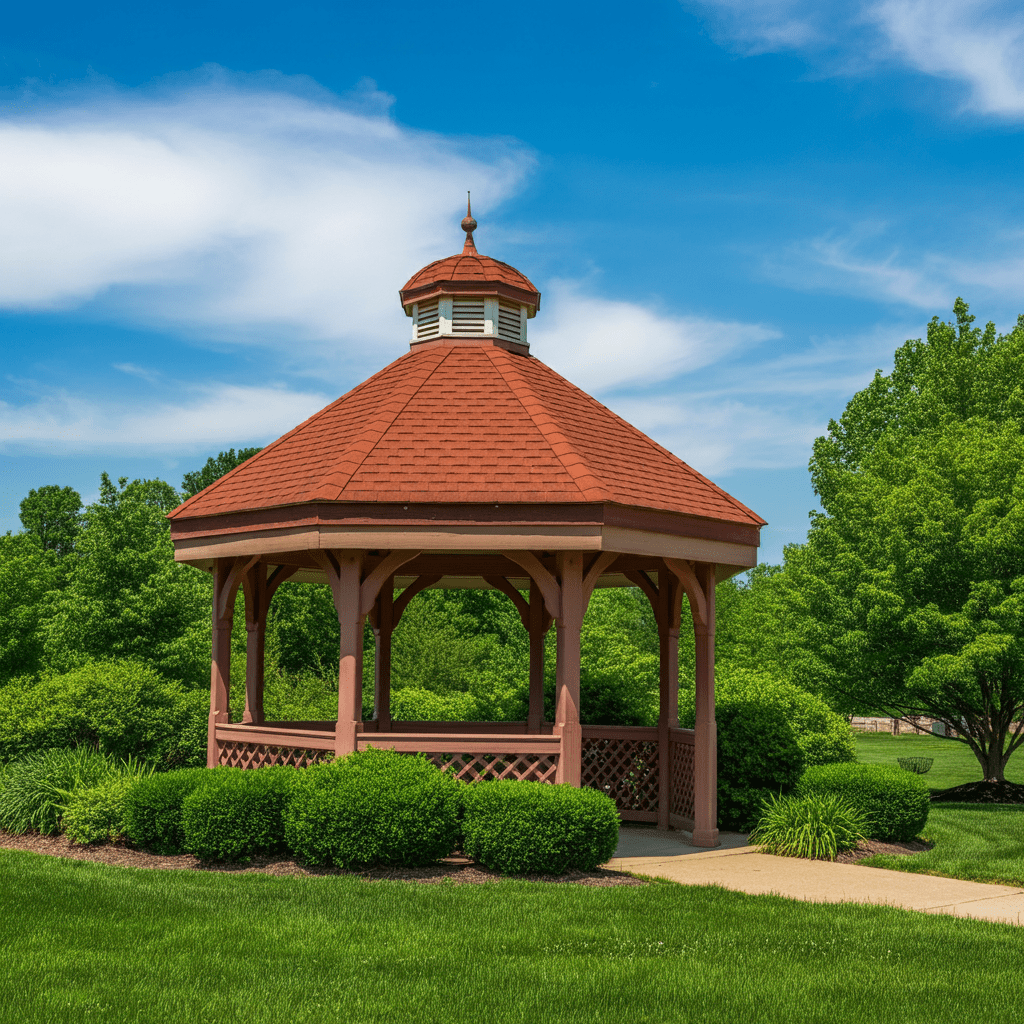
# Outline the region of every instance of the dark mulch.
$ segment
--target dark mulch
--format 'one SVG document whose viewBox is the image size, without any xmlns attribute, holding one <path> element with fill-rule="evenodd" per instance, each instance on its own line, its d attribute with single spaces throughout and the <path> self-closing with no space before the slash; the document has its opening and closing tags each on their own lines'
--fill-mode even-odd
<svg viewBox="0 0 1024 1024">
<path fill-rule="evenodd" d="M 934 793 L 931 797 L 932 802 L 983 803 L 1024 804 L 1024 785 L 1005 781 L 986 780 L 964 784 Z"/>
<path fill-rule="evenodd" d="M 860 860 L 877 854 L 910 855 L 930 850 L 934 844 L 920 841 L 902 842 L 886 842 L 875 840 L 866 840 L 854 849 L 837 855 L 836 863 L 855 863 Z"/>
<path fill-rule="evenodd" d="M 280 876 L 355 875 L 368 880 L 395 880 L 425 883 L 451 882 L 457 884 L 477 884 L 500 881 L 503 876 L 461 856 L 452 856 L 435 865 L 421 868 L 372 868 L 353 872 L 331 867 L 314 867 L 286 857 L 256 856 L 247 865 L 203 862 L 191 854 L 162 856 L 111 843 L 82 846 L 73 843 L 64 836 L 46 836 L 34 833 L 17 836 L 0 831 L 0 848 L 23 850 L 39 854 L 96 862 L 123 867 L 243 873 L 259 873 Z M 644 885 L 650 881 L 608 869 L 598 869 L 592 872 L 571 872 L 560 876 L 542 875 L 516 876 L 523 880 L 539 882 L 570 883 L 587 886 Z"/>
</svg>

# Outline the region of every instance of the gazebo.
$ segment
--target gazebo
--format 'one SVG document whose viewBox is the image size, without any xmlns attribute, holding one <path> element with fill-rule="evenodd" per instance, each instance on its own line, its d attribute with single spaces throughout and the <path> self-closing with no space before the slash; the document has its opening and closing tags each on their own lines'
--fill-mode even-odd
<svg viewBox="0 0 1024 1024">
<path fill-rule="evenodd" d="M 170 513 L 175 559 L 213 574 L 211 698 L 208 739 L 208 765 L 302 764 L 374 746 L 424 754 L 465 778 L 512 778 L 598 787 L 615 799 L 622 818 L 690 831 L 696 846 L 718 845 L 714 653 L 716 583 L 754 565 L 763 519 L 530 354 L 526 329 L 540 308 L 540 293 L 520 271 L 477 252 L 469 213 L 463 251 L 416 272 L 399 294 L 412 326 L 411 350 Z M 528 717 L 520 722 L 402 722 L 390 718 L 391 636 L 411 599 L 430 586 L 499 589 L 514 603 L 530 641 Z M 580 724 L 580 648 L 582 620 L 595 587 L 639 586 L 652 605 L 660 637 L 660 715 L 655 728 Z M 263 649 L 268 606 L 284 580 L 330 584 L 341 628 L 338 721 L 266 721 L 263 710 Z M 684 595 L 696 638 L 696 729 L 678 728 L 678 644 Z M 237 589 L 244 593 L 247 636 L 245 712 L 238 723 L 229 720 L 230 638 Z M 368 617 L 376 640 L 373 718 L 362 719 L 363 631 Z M 556 628 L 555 721 L 544 721 L 544 634 Z"/>
</svg>

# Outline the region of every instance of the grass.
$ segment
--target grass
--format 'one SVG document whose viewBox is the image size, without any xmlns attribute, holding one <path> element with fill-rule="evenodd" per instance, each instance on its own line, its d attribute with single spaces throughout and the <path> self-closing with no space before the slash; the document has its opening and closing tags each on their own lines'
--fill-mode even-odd
<svg viewBox="0 0 1024 1024">
<path fill-rule="evenodd" d="M 878 763 L 896 766 L 898 757 L 920 756 L 933 758 L 934 762 L 929 772 L 922 777 L 933 792 L 970 782 L 980 781 L 983 777 L 981 767 L 970 748 L 958 741 L 925 735 L 902 735 L 897 737 L 883 733 L 856 733 L 857 759 L 864 763 Z M 1007 764 L 1006 780 L 1024 785 L 1024 753 L 1018 751 Z"/>
<path fill-rule="evenodd" d="M 1024 887 L 1024 808 L 1013 805 L 933 804 L 923 834 L 924 838 L 936 844 L 932 850 L 910 856 L 877 855 L 859 862 L 867 865 L 911 872 Z"/>
<path fill-rule="evenodd" d="M 95 1021 L 233 1024 L 332 1022 L 531 1022 L 764 1022 L 957 1022 L 973 1018 L 1024 1022 L 1018 982 L 1024 974 L 1024 932 L 1012 926 L 877 907 L 813 904 L 668 883 L 637 887 L 589 888 L 508 881 L 482 886 L 366 882 L 352 877 L 278 878 L 263 875 L 140 871 L 0 850 L 4 912 L 0 917 L 0 1021 L 20 1024 Z"/>
</svg>

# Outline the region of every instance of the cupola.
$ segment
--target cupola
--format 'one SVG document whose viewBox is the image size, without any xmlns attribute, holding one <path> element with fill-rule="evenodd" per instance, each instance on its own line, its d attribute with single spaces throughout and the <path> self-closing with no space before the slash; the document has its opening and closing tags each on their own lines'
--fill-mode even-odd
<svg viewBox="0 0 1024 1024">
<path fill-rule="evenodd" d="M 460 224 L 466 235 L 463 252 L 430 264 L 412 276 L 399 293 L 406 314 L 413 320 L 411 348 L 442 343 L 490 343 L 520 354 L 528 354 L 527 321 L 535 316 L 540 304 L 540 293 L 526 277 L 510 265 L 480 254 L 476 249 L 473 234 L 478 226 L 467 200 L 467 215 Z"/>
</svg>

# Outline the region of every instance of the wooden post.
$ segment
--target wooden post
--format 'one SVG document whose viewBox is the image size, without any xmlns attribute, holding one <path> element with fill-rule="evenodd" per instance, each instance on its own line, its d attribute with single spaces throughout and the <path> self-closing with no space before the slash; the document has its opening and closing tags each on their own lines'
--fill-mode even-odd
<svg viewBox="0 0 1024 1024">
<path fill-rule="evenodd" d="M 558 555 L 558 571 L 561 587 L 561 599 L 560 616 L 557 620 L 557 649 L 555 733 L 561 736 L 560 754 L 555 781 L 579 787 L 581 782 L 582 735 L 579 717 L 580 695 L 580 652 L 582 623 L 585 606 L 583 588 L 583 558 L 581 552 L 565 552 Z"/>
<path fill-rule="evenodd" d="M 374 631 L 375 643 L 374 690 L 374 718 L 378 724 L 378 731 L 386 733 L 391 731 L 390 697 L 391 693 L 391 663 L 392 637 L 394 626 L 394 577 L 390 576 L 384 583 L 378 598 L 377 622 Z"/>
<path fill-rule="evenodd" d="M 694 764 L 694 817 L 693 845 L 703 847 L 711 847 L 719 845 L 719 832 L 717 826 L 717 731 L 715 717 L 714 672 L 715 606 L 715 592 L 716 580 L 714 564 L 698 563 L 694 569 L 704 596 L 706 611 L 702 621 L 695 621 L 695 708 L 696 714 Z"/>
<path fill-rule="evenodd" d="M 234 594 L 229 592 L 232 588 L 233 559 L 221 558 L 216 560 L 213 577 L 212 630 L 211 690 L 208 734 L 207 768 L 216 767 L 219 762 L 219 750 L 216 738 L 216 724 L 229 722 L 231 639 L 234 605 Z"/>
<path fill-rule="evenodd" d="M 364 614 L 361 609 L 362 564 L 364 552 L 359 550 L 316 551 L 317 560 L 324 568 L 330 584 L 339 621 L 340 641 L 338 686 L 339 694 L 339 708 L 335 739 L 335 752 L 340 758 L 357 750 L 358 732 L 362 722 L 362 650 Z M 377 594 L 373 594 L 369 604 L 371 608 Z"/>
<path fill-rule="evenodd" d="M 539 734 L 544 718 L 544 679 L 545 657 L 545 637 L 550 621 L 546 614 L 542 595 L 536 582 L 531 577 L 529 604 L 529 703 L 527 729 L 530 734 Z"/>
<path fill-rule="evenodd" d="M 264 724 L 264 704 L 265 635 L 268 607 L 267 567 L 261 563 L 257 563 L 247 572 L 243 581 L 247 637 L 245 696 L 245 706 L 242 723 Z"/>
<path fill-rule="evenodd" d="M 659 778 L 658 799 L 658 828 L 668 830 L 671 805 L 671 765 L 670 728 L 678 725 L 678 646 L 676 643 L 674 663 L 675 671 L 673 676 L 673 664 L 671 636 L 673 587 L 674 579 L 671 573 L 662 568 L 659 572 L 656 616 L 659 638 L 659 704 L 658 733 Z M 675 634 L 678 642 L 678 629 Z"/>
</svg>

